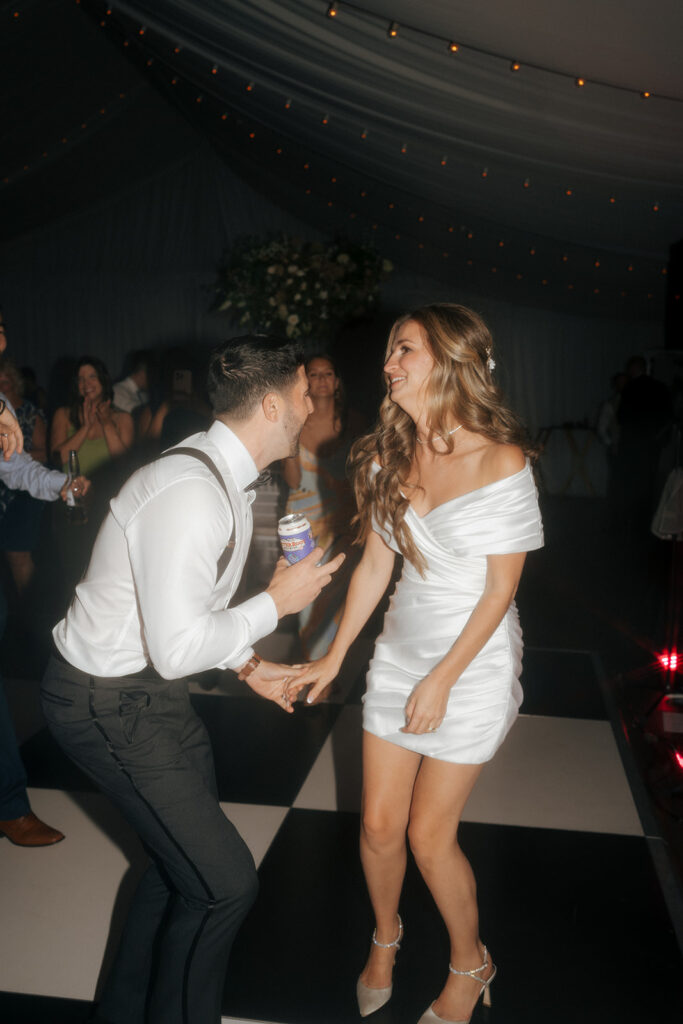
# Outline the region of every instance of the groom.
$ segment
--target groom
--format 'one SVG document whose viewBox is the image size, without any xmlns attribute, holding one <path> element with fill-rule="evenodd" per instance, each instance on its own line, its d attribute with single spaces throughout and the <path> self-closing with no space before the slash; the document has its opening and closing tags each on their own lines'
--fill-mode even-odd
<svg viewBox="0 0 683 1024">
<path fill-rule="evenodd" d="M 90 563 L 66 616 L 54 629 L 55 651 L 43 680 L 42 706 L 53 735 L 77 764 L 90 774 L 138 832 L 152 860 L 134 897 L 117 956 L 93 1021 L 109 1024 L 218 1024 L 225 969 L 233 938 L 255 897 L 258 883 L 250 851 L 219 806 L 211 749 L 205 728 L 190 706 L 185 677 L 214 667 L 235 669 L 253 690 L 291 713 L 285 686 L 297 670 L 260 659 L 251 645 L 275 629 L 279 617 L 307 607 L 341 564 L 343 556 L 319 567 L 320 548 L 291 568 L 280 562 L 266 591 L 240 604 L 230 606 L 244 568 L 252 532 L 251 505 L 259 472 L 272 461 L 296 454 L 300 432 L 312 408 L 300 352 L 294 346 L 261 336 L 246 336 L 224 344 L 211 355 L 208 389 L 216 420 L 207 432 L 192 436 L 132 476 L 115 499 L 96 539 Z"/>
</svg>

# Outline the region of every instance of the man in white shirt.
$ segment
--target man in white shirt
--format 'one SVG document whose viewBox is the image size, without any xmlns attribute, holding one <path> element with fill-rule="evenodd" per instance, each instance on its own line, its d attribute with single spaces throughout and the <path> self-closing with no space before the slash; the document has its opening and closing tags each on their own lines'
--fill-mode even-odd
<svg viewBox="0 0 683 1024">
<path fill-rule="evenodd" d="M 250 852 L 218 804 L 212 755 L 206 730 L 189 705 L 185 676 L 214 667 L 234 669 L 258 693 L 292 712 L 285 686 L 297 670 L 259 660 L 251 645 L 274 629 L 280 616 L 298 611 L 311 602 L 341 564 L 341 558 L 321 566 L 319 548 L 295 566 L 280 563 L 266 591 L 230 608 L 246 560 L 252 529 L 253 483 L 268 463 L 297 452 L 299 434 L 312 408 L 300 351 L 275 339 L 249 336 L 226 343 L 212 354 L 207 387 L 217 419 L 208 431 L 186 439 L 177 451 L 135 472 L 117 496 L 95 542 L 90 564 L 67 614 L 53 632 L 56 649 L 43 681 L 42 706 L 52 733 L 69 755 L 98 782 L 137 830 L 152 859 L 133 900 L 121 944 L 94 1020 L 113 1024 L 218 1024 L 226 963 L 234 935 L 256 895 L 257 879 Z"/>
<path fill-rule="evenodd" d="M 130 354 L 128 361 L 131 368 L 128 376 L 113 385 L 113 405 L 120 410 L 131 413 L 140 406 L 148 403 L 148 361 L 150 357 L 147 352 L 140 350 Z"/>
</svg>

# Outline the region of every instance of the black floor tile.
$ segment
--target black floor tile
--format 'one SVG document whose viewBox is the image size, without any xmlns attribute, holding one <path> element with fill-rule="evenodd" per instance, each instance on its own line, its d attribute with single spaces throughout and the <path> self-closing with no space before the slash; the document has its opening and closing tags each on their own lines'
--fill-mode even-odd
<svg viewBox="0 0 683 1024">
<path fill-rule="evenodd" d="M 21 747 L 21 754 L 30 787 L 76 791 L 88 791 L 97 790 L 97 786 L 64 753 L 45 727 L 29 739 Z"/>
<path fill-rule="evenodd" d="M 0 1021 L 4 1024 L 85 1024 L 92 1009 L 92 1003 L 83 1001 L 0 992 Z"/>
<path fill-rule="evenodd" d="M 493 1007 L 489 1019 L 497 1024 L 628 1024 L 675 1019 L 681 1004 L 681 959 L 643 839 L 465 823 L 461 829 L 461 842 L 474 867 L 479 886 L 482 934 L 500 970 L 492 989 Z M 354 985 L 368 951 L 372 924 L 358 857 L 358 816 L 352 814 L 291 810 L 260 869 L 261 889 L 259 899 L 238 937 L 230 964 L 223 1012 L 227 1015 L 292 1024 L 358 1024 Z M 448 957 L 447 935 L 425 885 L 411 861 L 401 905 L 406 932 L 396 967 L 394 998 L 373 1017 L 373 1024 L 413 1024 L 443 985 Z M 481 1006 L 474 1020 L 487 1018 Z"/>
<path fill-rule="evenodd" d="M 304 706 L 297 704 L 292 715 L 287 715 L 271 702 L 245 697 L 224 698 L 220 696 L 200 695 L 191 696 L 193 705 L 206 724 L 212 741 L 220 800 L 286 806 L 293 802 L 333 725 L 340 711 L 339 705 Z"/>
<path fill-rule="evenodd" d="M 340 710 L 338 705 L 296 706 L 293 715 L 287 715 L 269 701 L 248 697 L 234 698 L 197 694 L 190 696 L 194 707 L 207 726 L 213 746 L 220 800 L 273 805 L 288 805 L 293 802 L 333 725 Z M 21 752 L 30 787 L 84 791 L 96 789 L 91 780 L 70 761 L 47 730 L 43 729 L 22 745 Z"/>
<path fill-rule="evenodd" d="M 524 700 L 521 710 L 523 714 L 590 719 L 606 720 L 608 716 L 596 672 L 592 655 L 586 652 L 540 649 L 526 646 L 523 656 L 523 669 L 521 681 L 524 693 Z"/>
</svg>

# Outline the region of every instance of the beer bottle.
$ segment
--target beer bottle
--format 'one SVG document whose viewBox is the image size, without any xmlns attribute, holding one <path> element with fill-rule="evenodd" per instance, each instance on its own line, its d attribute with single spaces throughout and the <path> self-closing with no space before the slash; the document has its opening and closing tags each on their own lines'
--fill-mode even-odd
<svg viewBox="0 0 683 1024">
<path fill-rule="evenodd" d="M 87 521 L 87 513 L 80 496 L 74 493 L 73 485 L 75 480 L 80 474 L 80 468 L 77 450 L 70 450 L 68 464 L 68 472 L 65 507 L 68 522 L 74 525 L 81 525 Z"/>
</svg>

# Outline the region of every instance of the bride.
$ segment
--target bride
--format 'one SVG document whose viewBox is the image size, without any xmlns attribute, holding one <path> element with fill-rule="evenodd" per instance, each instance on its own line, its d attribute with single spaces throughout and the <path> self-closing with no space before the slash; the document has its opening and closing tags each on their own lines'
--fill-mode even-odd
<svg viewBox="0 0 683 1024">
<path fill-rule="evenodd" d="M 527 551 L 543 546 L 542 529 L 529 457 L 533 453 L 520 422 L 504 405 L 492 379 L 491 336 L 478 315 L 455 303 L 425 306 L 396 321 L 390 333 L 384 370 L 388 390 L 374 431 L 354 444 L 350 460 L 358 506 L 359 541 L 365 543 L 362 558 L 352 577 L 340 627 L 325 657 L 311 663 L 290 687 L 291 695 L 311 683 L 307 701 L 313 703 L 339 672 L 345 654 L 382 597 L 391 577 L 396 552 L 404 557 L 404 566 L 369 667 L 363 714 L 363 783 L 361 858 L 376 922 L 369 957 L 356 986 L 361 1015 L 372 1013 L 390 999 L 394 957 L 404 934 L 398 906 L 406 865 L 406 838 L 446 925 L 450 940 L 450 964 L 443 989 L 418 1024 L 467 1023 L 481 994 L 487 1004 L 496 968 L 480 937 L 474 874 L 456 838 L 462 811 L 484 763 L 492 758 L 515 720 L 522 697 L 520 682 L 522 639 L 514 599 Z"/>
</svg>

